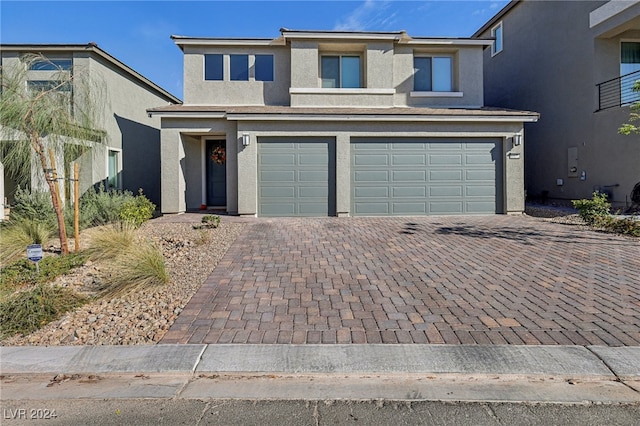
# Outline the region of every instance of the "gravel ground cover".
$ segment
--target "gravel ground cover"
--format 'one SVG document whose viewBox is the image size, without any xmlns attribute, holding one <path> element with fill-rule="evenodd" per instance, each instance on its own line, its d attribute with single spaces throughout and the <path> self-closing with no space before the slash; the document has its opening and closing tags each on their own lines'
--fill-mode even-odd
<svg viewBox="0 0 640 426">
<path fill-rule="evenodd" d="M 112 345 L 153 344 L 161 339 L 189 300 L 212 271 L 241 231 L 244 224 L 223 222 L 217 229 L 193 229 L 193 223 L 172 223 L 153 220 L 143 225 L 139 231 L 142 237 L 151 239 L 160 245 L 170 277 L 170 282 L 164 286 L 138 291 L 119 297 L 95 300 L 27 336 L 13 336 L 0 342 L 2 346 L 15 345 Z M 93 295 L 104 276 L 109 273 L 109 263 L 88 262 L 82 267 L 77 269 L 71 274 L 58 278 L 56 284 L 67 287 L 88 295 Z"/>
</svg>

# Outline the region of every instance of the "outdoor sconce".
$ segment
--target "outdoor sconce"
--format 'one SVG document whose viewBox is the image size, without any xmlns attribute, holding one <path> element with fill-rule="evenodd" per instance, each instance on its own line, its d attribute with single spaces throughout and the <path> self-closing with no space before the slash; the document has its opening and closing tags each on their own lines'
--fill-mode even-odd
<svg viewBox="0 0 640 426">
<path fill-rule="evenodd" d="M 242 144 L 244 147 L 249 146 L 250 142 L 250 135 L 247 133 L 243 133 L 242 138 Z"/>
<path fill-rule="evenodd" d="M 518 133 L 513 135 L 512 140 L 513 146 L 517 146 L 521 145 L 522 139 L 522 135 Z"/>
</svg>

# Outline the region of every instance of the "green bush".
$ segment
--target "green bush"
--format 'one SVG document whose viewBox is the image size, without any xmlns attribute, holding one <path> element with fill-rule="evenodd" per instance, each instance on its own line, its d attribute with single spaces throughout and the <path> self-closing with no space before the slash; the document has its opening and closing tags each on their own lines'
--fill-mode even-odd
<svg viewBox="0 0 640 426">
<path fill-rule="evenodd" d="M 127 191 L 105 190 L 102 185 L 96 189 L 92 188 L 85 192 L 80 198 L 79 210 L 80 212 L 80 228 L 85 229 L 89 227 L 97 226 L 120 221 L 120 212 L 123 205 L 133 197 L 132 193 Z M 73 212 L 69 211 L 66 219 L 68 223 L 73 223 Z"/>
<path fill-rule="evenodd" d="M 124 201 L 119 210 L 119 218 L 125 222 L 133 224 L 135 227 L 139 227 L 144 222 L 152 218 L 156 207 L 143 193 L 141 188 L 138 195 Z"/>
<path fill-rule="evenodd" d="M 86 303 L 87 299 L 68 289 L 44 284 L 40 284 L 34 288 L 14 294 L 6 300 L 0 301 L 0 335 L 8 336 L 20 333 L 24 335 L 31 333 L 50 322 L 59 318 L 65 313 Z"/>
<path fill-rule="evenodd" d="M 57 221 L 52 202 L 50 192 L 32 192 L 28 189 L 23 189 L 18 187 L 14 195 L 14 202 L 11 207 L 11 218 L 16 220 L 25 219 L 34 221 L 43 222 L 53 225 L 57 225 Z"/>
<path fill-rule="evenodd" d="M 215 215 L 204 215 L 201 220 L 201 223 L 205 226 L 211 228 L 216 228 L 219 226 L 221 219 L 219 216 Z"/>
<path fill-rule="evenodd" d="M 622 234 L 636 237 L 640 237 L 640 221 L 633 218 L 617 218 L 610 215 L 599 220 L 595 225 L 606 231 L 618 234 Z"/>
<path fill-rule="evenodd" d="M 598 225 L 598 223 L 602 221 L 610 215 L 611 205 L 607 200 L 607 195 L 596 191 L 593 194 L 593 198 L 590 200 L 586 199 L 576 200 L 572 200 L 573 205 L 579 212 L 579 216 L 589 225 Z"/>
</svg>

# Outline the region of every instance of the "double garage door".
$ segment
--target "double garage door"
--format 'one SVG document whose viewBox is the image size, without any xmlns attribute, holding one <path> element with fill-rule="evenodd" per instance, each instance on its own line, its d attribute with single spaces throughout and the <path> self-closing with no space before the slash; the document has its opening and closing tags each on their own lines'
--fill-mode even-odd
<svg viewBox="0 0 640 426">
<path fill-rule="evenodd" d="M 351 144 L 351 216 L 483 214 L 501 213 L 502 197 L 502 158 L 500 140 L 385 138 L 353 138 Z M 263 216 L 330 216 L 335 214 L 335 188 L 342 183 L 335 181 L 335 148 L 333 139 L 311 138 L 260 138 L 258 150 L 258 215 Z"/>
</svg>

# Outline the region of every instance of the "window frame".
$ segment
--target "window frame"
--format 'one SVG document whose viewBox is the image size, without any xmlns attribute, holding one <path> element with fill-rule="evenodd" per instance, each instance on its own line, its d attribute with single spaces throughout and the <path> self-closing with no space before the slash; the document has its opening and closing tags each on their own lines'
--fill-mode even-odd
<svg viewBox="0 0 640 426">
<path fill-rule="evenodd" d="M 364 62 L 362 53 L 354 52 L 342 52 L 338 53 L 328 52 L 323 52 L 320 55 L 319 68 L 320 87 L 324 89 L 362 89 L 366 87 L 364 75 Z M 343 66 L 342 59 L 344 58 L 358 58 L 359 64 L 358 79 L 359 83 L 358 87 L 343 87 Z M 328 58 L 331 57 L 338 57 L 338 86 L 328 87 L 324 85 L 323 70 L 323 58 Z"/>
<path fill-rule="evenodd" d="M 413 89 L 412 93 L 456 93 L 455 64 L 455 54 L 449 53 L 439 53 L 435 52 L 431 53 L 426 52 L 424 53 L 413 53 Z M 445 58 L 449 59 L 449 90 L 434 90 L 434 58 Z M 430 58 L 430 82 L 431 90 L 416 90 L 416 81 L 417 69 L 414 61 L 418 58 Z"/>
<path fill-rule="evenodd" d="M 123 169 L 122 149 L 110 147 L 106 147 L 105 172 L 105 187 L 108 189 L 113 189 L 122 190 L 123 186 L 122 178 L 121 176 Z M 116 167 L 116 177 L 115 175 L 116 183 L 115 187 L 110 185 L 110 164 L 111 152 L 116 153 L 116 158 L 117 162 Z"/>
<path fill-rule="evenodd" d="M 224 81 L 225 74 L 224 70 L 225 54 L 219 53 L 204 53 L 203 56 L 203 77 L 204 81 Z M 220 57 L 220 78 L 207 78 L 207 57 Z M 213 66 L 213 64 L 210 65 Z"/>
<path fill-rule="evenodd" d="M 253 69 L 254 67 L 253 77 L 254 81 L 267 82 L 271 82 L 275 81 L 275 58 L 274 54 L 270 53 L 257 53 L 253 55 L 254 59 L 253 60 Z M 258 57 L 271 57 L 271 66 L 270 75 L 271 79 L 263 79 L 258 77 Z"/>
<path fill-rule="evenodd" d="M 42 60 L 38 59 L 30 62 L 27 68 L 29 72 L 36 72 L 43 71 L 47 72 L 55 71 L 53 72 L 70 71 L 73 69 L 73 58 L 54 58 L 44 57 Z M 59 64 L 64 62 L 64 65 Z M 39 64 L 42 67 L 38 67 Z"/>
<path fill-rule="evenodd" d="M 494 39 L 491 45 L 491 57 L 493 57 L 500 53 L 504 50 L 504 30 L 503 21 L 501 21 L 493 27 L 492 26 L 491 33 L 491 37 Z"/>
<path fill-rule="evenodd" d="M 229 61 L 229 81 L 249 81 L 250 77 L 249 72 L 250 71 L 249 58 L 250 55 L 245 53 L 228 53 Z M 242 63 L 243 69 L 240 71 L 236 70 L 234 73 L 234 64 L 239 65 L 237 59 L 243 59 Z M 236 61 L 233 60 L 236 59 Z"/>
</svg>

